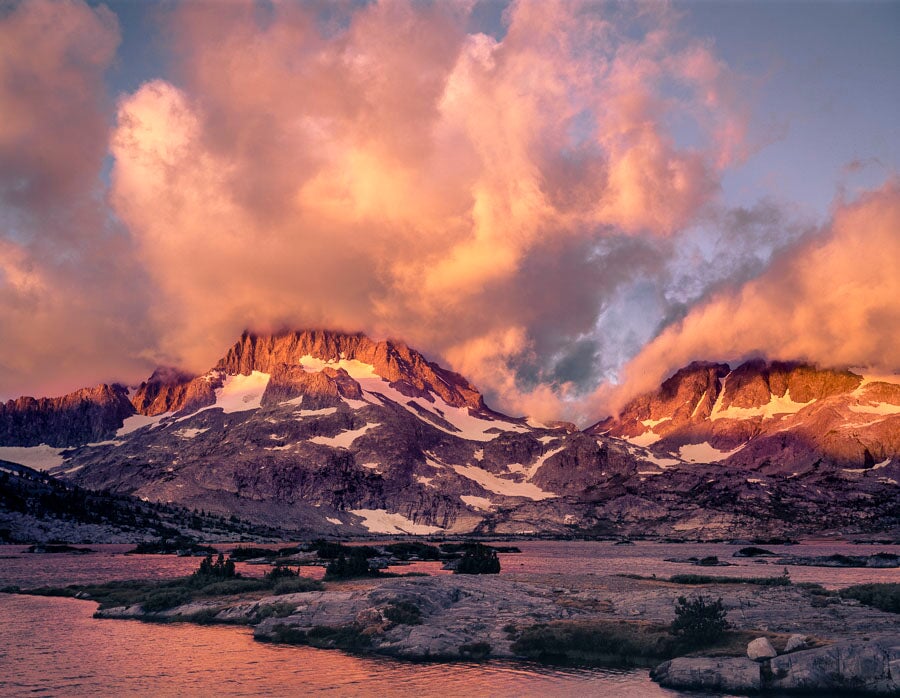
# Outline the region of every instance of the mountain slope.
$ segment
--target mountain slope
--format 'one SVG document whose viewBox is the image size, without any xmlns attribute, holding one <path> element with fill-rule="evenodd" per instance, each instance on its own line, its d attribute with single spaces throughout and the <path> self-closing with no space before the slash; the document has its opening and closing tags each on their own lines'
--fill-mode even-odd
<svg viewBox="0 0 900 698">
<path fill-rule="evenodd" d="M 490 410 L 474 386 L 399 342 L 375 342 L 360 334 L 308 331 L 263 336 L 245 333 L 211 370 L 198 377 L 163 369 L 128 394 L 130 413 L 98 437 L 86 436 L 65 448 L 0 448 L 0 458 L 33 462 L 80 486 L 182 505 L 315 534 L 478 532 L 684 536 L 698 539 L 791 535 L 828 530 L 889 531 L 900 525 L 898 506 L 898 383 L 795 364 L 746 363 L 732 371 L 726 364 L 696 363 L 679 371 L 654 392 L 635 399 L 618 418 L 607 419 L 582 433 L 566 427 L 542 427 Z"/>
<path fill-rule="evenodd" d="M 900 454 L 900 376 L 866 376 L 849 371 L 825 370 L 798 363 L 756 361 L 747 362 L 730 371 L 727 364 L 695 363 L 675 373 L 657 391 L 638 397 L 626 406 L 618 418 L 605 420 L 588 429 L 592 433 L 618 437 L 656 453 L 692 461 L 719 462 L 763 472 L 799 475 L 814 469 L 843 470 L 865 470 L 895 464 Z"/>
</svg>

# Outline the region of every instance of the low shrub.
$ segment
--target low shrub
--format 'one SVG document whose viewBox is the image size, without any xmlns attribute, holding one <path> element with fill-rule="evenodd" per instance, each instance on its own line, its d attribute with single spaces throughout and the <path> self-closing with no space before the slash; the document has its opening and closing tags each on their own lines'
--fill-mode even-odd
<svg viewBox="0 0 900 698">
<path fill-rule="evenodd" d="M 521 630 L 511 649 L 517 655 L 541 661 L 571 664 L 590 664 L 641 665 L 652 664 L 676 655 L 678 643 L 666 626 L 615 621 L 600 620 L 596 621 L 556 621 L 532 626 Z"/>
<path fill-rule="evenodd" d="M 282 564 L 278 564 L 263 576 L 269 580 L 276 580 L 294 578 L 299 576 L 299 570 L 296 571 Z"/>
<path fill-rule="evenodd" d="M 726 618 L 727 612 L 720 597 L 716 602 L 699 595 L 689 599 L 682 596 L 677 599 L 675 610 L 675 618 L 670 627 L 671 634 L 683 640 L 689 647 L 699 647 L 712 644 L 722 638 L 729 626 Z"/>
<path fill-rule="evenodd" d="M 255 614 L 255 621 L 258 622 L 264 619 L 272 617 L 282 618 L 291 615 L 296 607 L 294 604 L 286 603 L 276 603 L 263 605 L 258 607 Z"/>
<path fill-rule="evenodd" d="M 870 606 L 886 612 L 900 613 L 900 583 L 872 583 L 852 586 L 838 591 L 840 597 L 855 599 L 864 605 Z"/>
<path fill-rule="evenodd" d="M 229 556 L 231 560 L 244 561 L 251 559 L 270 557 L 276 554 L 275 552 L 267 548 L 249 547 L 238 547 L 231 551 Z"/>
<path fill-rule="evenodd" d="M 208 596 L 224 596 L 265 590 L 270 588 L 270 584 L 267 580 L 259 578 L 237 578 L 229 580 L 216 581 L 199 588 L 197 591 L 199 595 Z"/>
<path fill-rule="evenodd" d="M 394 623 L 402 625 L 420 625 L 422 622 L 422 614 L 421 609 L 413 603 L 402 601 L 395 601 L 388 605 L 383 612 L 385 618 Z"/>
<path fill-rule="evenodd" d="M 791 585 L 790 577 L 784 574 L 778 576 L 762 577 L 734 577 L 688 574 L 678 574 L 670 577 L 668 581 L 675 584 L 692 585 L 721 584 L 750 584 L 762 586 L 787 586 Z"/>
<path fill-rule="evenodd" d="M 459 561 L 454 572 L 457 574 L 498 574 L 500 571 L 500 563 L 496 551 L 489 547 L 478 544 L 475 547 L 467 551 Z"/>
<path fill-rule="evenodd" d="M 370 646 L 371 642 L 370 636 L 363 634 L 360 627 L 356 624 L 350 624 L 341 626 L 314 626 L 307 631 L 305 638 L 306 644 L 319 648 L 333 648 L 351 651 L 361 651 Z"/>
<path fill-rule="evenodd" d="M 151 591 L 141 603 L 142 608 L 145 612 L 152 613 L 170 609 L 191 601 L 191 594 L 189 590 L 182 588 L 173 588 L 171 589 L 160 589 Z"/>
<path fill-rule="evenodd" d="M 352 554 L 349 558 L 341 554 L 326 566 L 325 580 L 356 578 L 357 577 L 374 576 L 378 574 L 377 570 L 370 569 L 368 561 L 364 554 Z"/>
<path fill-rule="evenodd" d="M 384 546 L 385 551 L 394 557 L 401 560 L 407 560 L 411 557 L 417 557 L 423 560 L 439 560 L 441 557 L 441 551 L 437 547 L 423 543 L 417 542 L 400 542 Z"/>
</svg>

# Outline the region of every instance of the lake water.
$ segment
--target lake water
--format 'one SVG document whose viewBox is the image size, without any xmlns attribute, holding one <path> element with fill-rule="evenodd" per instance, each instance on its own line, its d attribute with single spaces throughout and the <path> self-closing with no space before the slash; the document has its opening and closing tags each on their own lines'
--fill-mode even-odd
<svg viewBox="0 0 900 698">
<path fill-rule="evenodd" d="M 526 662 L 493 661 L 482 663 L 425 664 L 346 655 L 341 652 L 256 643 L 249 628 L 182 624 L 156 625 L 132 621 L 92 619 L 96 604 L 85 601 L 0 594 L 0 696 L 146 695 L 165 696 L 319 695 L 364 696 L 605 696 L 642 697 L 691 695 L 663 689 L 650 682 L 646 670 L 623 671 L 548 667 Z M 778 575 L 782 567 L 729 557 L 740 546 L 637 543 L 633 546 L 614 546 L 610 543 L 532 541 L 517 543 L 524 553 L 501 555 L 503 574 L 562 572 L 599 575 L 629 573 L 666 575 L 695 571 L 726 575 Z M 85 555 L 30 555 L 20 546 L 0 546 L 0 585 L 17 584 L 24 586 L 55 585 L 133 578 L 172 578 L 196 570 L 197 559 L 168 556 L 123 556 L 128 546 L 91 546 L 99 552 Z M 842 569 L 793 567 L 789 570 L 794 581 L 816 581 L 832 588 L 873 581 L 900 581 L 899 570 Z M 825 543 L 769 549 L 795 555 L 862 554 L 880 551 L 900 553 L 900 546 L 859 546 Z M 739 566 L 708 569 L 663 562 L 663 558 L 716 555 Z M 245 575 L 260 575 L 264 568 L 241 564 L 238 569 Z M 437 563 L 418 563 L 412 568 L 441 574 Z M 308 576 L 321 576 L 322 568 L 301 568 Z"/>
</svg>

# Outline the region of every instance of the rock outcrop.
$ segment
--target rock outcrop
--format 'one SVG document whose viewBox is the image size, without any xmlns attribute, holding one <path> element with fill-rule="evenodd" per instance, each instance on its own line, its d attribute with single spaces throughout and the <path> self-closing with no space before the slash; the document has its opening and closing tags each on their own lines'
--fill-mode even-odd
<svg viewBox="0 0 900 698">
<path fill-rule="evenodd" d="M 718 690 L 745 693 L 767 692 L 830 695 L 849 693 L 856 695 L 900 695 L 900 635 L 881 637 L 870 641 L 843 641 L 831 646 L 793 652 L 758 662 L 743 658 L 677 658 L 656 667 L 651 674 L 652 678 L 665 687 L 692 690 Z"/>
<path fill-rule="evenodd" d="M 75 446 L 108 439 L 121 427 L 124 419 L 136 413 L 123 386 L 102 384 L 94 388 L 79 390 L 60 397 L 36 399 L 32 397 L 23 397 L 0 404 L 0 444 L 10 446 L 37 446 L 41 444 L 58 447 Z"/>
<path fill-rule="evenodd" d="M 747 647 L 747 657 L 754 661 L 759 661 L 777 656 L 777 653 L 767 638 L 757 638 L 749 643 Z"/>
</svg>

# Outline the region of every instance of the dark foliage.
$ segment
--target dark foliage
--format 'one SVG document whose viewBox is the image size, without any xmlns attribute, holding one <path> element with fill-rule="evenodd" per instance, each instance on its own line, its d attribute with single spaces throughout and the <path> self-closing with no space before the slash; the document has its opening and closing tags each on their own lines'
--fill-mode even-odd
<svg viewBox="0 0 900 698">
<path fill-rule="evenodd" d="M 335 559 L 342 555 L 346 557 L 353 556 L 361 556 L 365 558 L 377 557 L 379 554 L 378 550 L 370 546 L 352 546 L 326 540 L 322 539 L 317 539 L 309 544 L 306 549 L 309 551 L 315 551 L 318 556 L 323 559 Z"/>
<path fill-rule="evenodd" d="M 861 603 L 887 612 L 900 613 L 900 583 L 873 583 L 852 586 L 839 591 L 840 597 L 855 599 Z"/>
<path fill-rule="evenodd" d="M 224 555 L 219 553 L 218 557 L 214 563 L 212 555 L 207 555 L 201 563 L 199 568 L 192 576 L 192 583 L 196 586 L 205 586 L 216 581 L 232 579 L 238 576 L 235 570 L 235 563 L 231 560 L 225 560 Z"/>
<path fill-rule="evenodd" d="M 500 571 L 500 564 L 497 552 L 493 549 L 479 544 L 467 551 L 460 560 L 455 571 L 458 574 L 498 574 Z"/>
<path fill-rule="evenodd" d="M 385 618 L 394 623 L 402 625 L 418 625 L 422 623 L 422 613 L 418 606 L 412 603 L 404 601 L 395 601 L 388 605 L 383 612 Z"/>
<path fill-rule="evenodd" d="M 347 557 L 343 554 L 332 560 L 326 567 L 325 579 L 329 580 L 334 579 L 345 579 L 358 577 L 373 576 L 378 574 L 377 570 L 370 569 L 369 564 L 364 552 L 358 553 L 354 553 Z"/>
<path fill-rule="evenodd" d="M 265 578 L 271 580 L 278 580 L 296 578 L 299 576 L 299 571 L 296 571 L 284 565 L 277 565 L 265 574 Z"/>
<path fill-rule="evenodd" d="M 403 560 L 407 560 L 412 557 L 416 557 L 422 560 L 437 560 L 441 559 L 441 551 L 437 547 L 423 543 L 417 542 L 401 542 L 391 544 L 384 546 L 385 552 L 398 559 Z"/>
<path fill-rule="evenodd" d="M 689 599 L 683 596 L 678 598 L 675 607 L 675 618 L 671 625 L 670 630 L 673 635 L 680 638 L 689 646 L 699 647 L 713 643 L 723 637 L 729 625 L 726 619 L 727 612 L 720 598 L 714 601 L 701 596 L 697 596 Z"/>
<path fill-rule="evenodd" d="M 618 621 L 597 620 L 593 621 L 559 621 L 531 626 L 520 631 L 511 627 L 506 632 L 517 632 L 518 636 L 510 647 L 517 655 L 543 661 L 568 664 L 635 665 L 651 664 L 677 655 L 678 640 L 671 635 L 667 627 L 640 623 L 629 623 Z"/>
</svg>

